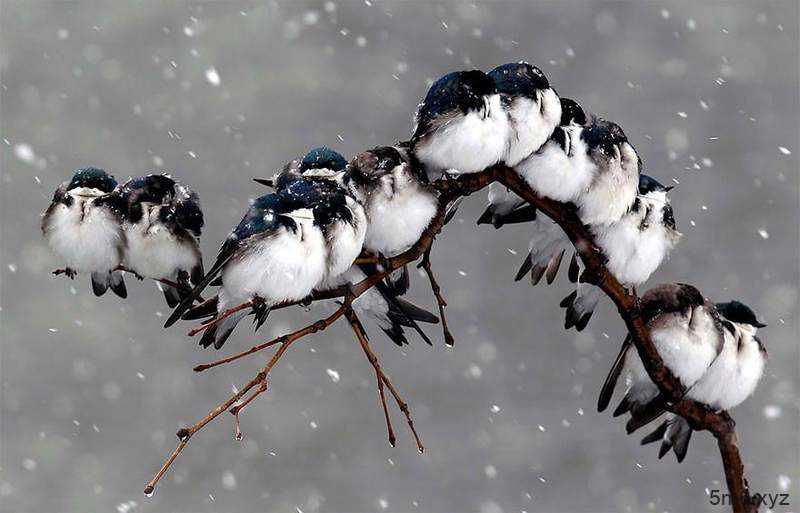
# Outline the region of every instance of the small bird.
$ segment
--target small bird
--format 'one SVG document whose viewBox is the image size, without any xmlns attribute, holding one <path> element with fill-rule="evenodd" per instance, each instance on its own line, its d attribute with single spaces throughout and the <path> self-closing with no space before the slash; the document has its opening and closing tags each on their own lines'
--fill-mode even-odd
<svg viewBox="0 0 800 513">
<path fill-rule="evenodd" d="M 330 281 L 346 271 L 361 251 L 367 227 L 366 215 L 363 207 L 351 190 L 345 185 L 347 161 L 341 154 L 327 147 L 318 147 L 307 152 L 302 159 L 291 160 L 269 183 L 278 192 L 291 192 L 294 187 L 306 188 L 311 182 L 321 194 L 319 200 L 322 206 L 331 210 L 331 224 L 325 226 L 326 242 L 328 253 L 328 270 L 323 281 Z M 267 184 L 267 180 L 257 179 L 261 183 Z"/>
<path fill-rule="evenodd" d="M 359 233 L 359 227 L 333 226 L 339 223 L 354 223 L 354 218 L 345 194 L 332 188 L 326 188 L 323 183 L 301 176 L 293 179 L 275 193 L 259 197 L 253 203 L 242 220 L 222 245 L 215 263 L 191 294 L 182 300 L 165 323 L 166 328 L 173 324 L 187 312 L 195 299 L 217 276 L 221 275 L 221 288 L 218 295 L 195 307 L 193 315 L 202 315 L 209 311 L 216 316 L 237 305 L 252 301 L 256 330 L 264 323 L 272 307 L 284 302 L 302 300 L 329 277 L 346 271 L 361 250 L 361 243 L 344 242 L 336 239 L 340 234 Z M 248 312 L 243 310 L 221 320 L 204 331 L 200 344 L 204 347 L 221 348 L 237 324 Z M 350 262 L 345 257 L 345 253 L 350 253 Z"/>
<path fill-rule="evenodd" d="M 725 339 L 723 321 L 717 308 L 693 286 L 679 283 L 659 285 L 647 291 L 641 298 L 641 314 L 650 331 L 650 337 L 665 365 L 686 389 L 691 390 L 719 359 Z M 598 400 L 598 412 L 605 411 L 612 397 L 619 376 L 624 375 L 628 388 L 622 400 L 614 412 L 615 417 L 630 412 L 631 417 L 626 426 L 629 434 L 663 414 L 665 400 L 649 377 L 636 350 L 632 350 L 632 338 L 627 336 L 604 384 Z"/>
<path fill-rule="evenodd" d="M 624 286 L 634 287 L 643 284 L 668 256 L 681 237 L 681 233 L 677 231 L 673 209 L 666 194 L 673 188 L 665 186 L 650 176 L 640 174 L 638 193 L 630 210 L 618 221 L 610 224 L 589 226 L 598 247 L 601 248 L 606 259 L 606 267 Z M 580 283 L 576 290 L 561 302 L 561 306 L 567 309 L 565 326 L 568 330 L 574 325 L 579 332 L 586 327 L 602 292 L 592 284 Z"/>
<path fill-rule="evenodd" d="M 275 188 L 279 188 L 290 182 L 292 178 L 300 176 L 326 178 L 334 180 L 340 179 L 347 164 L 346 160 L 341 154 L 330 148 L 324 146 L 311 149 L 300 159 L 293 160 L 286 164 L 281 171 L 269 179 L 255 178 L 256 182 Z"/>
<path fill-rule="evenodd" d="M 731 301 L 724 303 L 716 303 L 716 308 L 722 319 L 724 342 L 722 350 L 705 374 L 687 392 L 687 397 L 707 405 L 716 410 L 728 410 L 740 404 L 753 393 L 763 374 L 767 359 L 767 352 L 762 342 L 756 334 L 757 329 L 765 327 L 764 323 L 760 322 L 750 307 L 738 301 Z M 642 445 L 658 441 L 662 442 L 659 452 L 659 459 L 672 449 L 678 461 L 682 462 L 686 455 L 692 431 L 690 425 L 684 418 L 668 413 L 666 420 L 654 431 L 642 440 Z"/>
<path fill-rule="evenodd" d="M 169 308 L 174 308 L 195 284 L 200 282 L 204 275 L 202 257 L 198 239 L 201 235 L 204 219 L 198 196 L 195 192 L 166 174 L 151 174 L 146 176 L 132 178 L 117 188 L 113 194 L 117 199 L 124 218 L 123 226 L 127 236 L 128 246 L 125 258 L 125 268 L 141 278 L 171 281 L 184 286 L 180 289 L 160 283 Z"/>
<path fill-rule="evenodd" d="M 636 197 L 638 179 L 642 166 L 640 158 L 620 127 L 616 124 L 598 117 L 591 117 L 583 127 L 574 123 L 556 128 L 551 137 L 540 150 L 518 164 L 514 170 L 539 194 L 561 202 L 572 202 L 577 206 L 580 218 L 586 225 L 600 225 L 612 223 L 620 219 L 631 207 Z"/>
<path fill-rule="evenodd" d="M 509 119 L 503 108 L 500 95 L 494 80 L 481 70 L 451 72 L 433 83 L 417 112 L 415 130 L 409 142 L 412 156 L 423 165 L 430 180 L 438 179 L 446 172 L 453 175 L 475 173 L 504 160 L 507 151 L 511 128 Z"/>
<path fill-rule="evenodd" d="M 478 219 L 476 224 L 492 224 L 497 230 L 506 224 L 512 224 L 529 222 L 536 219 L 536 209 L 509 189 L 497 182 L 493 182 L 489 187 L 488 196 L 489 206 Z M 558 124 L 561 128 L 576 126 L 584 126 L 587 122 L 587 117 L 583 109 L 576 101 L 569 98 L 561 97 L 560 102 L 560 108 L 561 118 Z M 542 141 L 536 149 L 539 150 L 546 141 Z M 549 133 L 548 138 L 556 128 L 555 126 Z M 528 165 L 534 165 L 530 161 Z"/>
<path fill-rule="evenodd" d="M 368 221 L 364 247 L 367 251 L 390 258 L 405 252 L 417 242 L 437 212 L 438 199 L 436 192 L 417 175 L 410 163 L 405 149 L 400 147 L 382 146 L 365 151 L 355 157 L 348 166 L 344 181 L 346 185 L 364 206 Z M 411 282 L 407 268 L 403 267 L 388 276 L 385 283 L 380 283 L 353 304 L 356 309 L 363 305 L 370 305 L 370 313 L 386 334 L 397 344 L 407 343 L 402 330 L 402 326 L 414 328 L 427 343 L 432 343 L 416 322 L 439 323 L 438 317 L 424 309 L 398 297 L 406 293 Z M 373 264 L 360 264 L 358 272 L 351 270 L 350 274 L 364 276 L 378 272 L 378 267 Z"/>
<path fill-rule="evenodd" d="M 122 227 L 121 213 L 109 200 L 110 194 L 118 184 L 115 178 L 101 169 L 90 167 L 76 170 L 71 180 L 61 184 L 55 192 L 52 202 L 43 215 L 41 227 L 45 239 L 55 254 L 65 262 L 65 273 L 72 279 L 77 272 L 91 273 L 92 290 L 96 296 L 102 296 L 109 287 L 119 297 L 126 298 L 127 294 L 122 272 L 116 269 L 122 262 L 126 248 L 126 237 Z"/>
<path fill-rule="evenodd" d="M 419 239 L 437 212 L 438 198 L 436 191 L 424 182 L 422 177 L 416 175 L 403 148 L 384 146 L 371 149 L 356 156 L 349 165 L 347 175 L 348 185 L 364 206 L 369 223 L 365 240 L 365 247 L 368 251 L 388 257 L 392 257 L 404 252 L 413 246 Z"/>
<path fill-rule="evenodd" d="M 334 184 L 355 199 L 361 209 L 355 217 L 365 218 L 357 224 L 366 230 L 365 249 L 391 257 L 402 252 L 391 244 L 406 244 L 402 234 L 410 228 L 414 230 L 419 222 L 408 221 L 418 218 L 420 200 L 417 195 L 433 194 L 427 185 L 425 194 L 413 184 L 417 182 L 407 165 L 401 166 L 401 158 L 397 150 L 390 147 L 371 149 L 355 159 L 349 166 L 343 156 L 330 148 L 322 147 L 310 150 L 303 158 L 291 162 L 269 183 L 279 190 L 294 177 L 301 176 L 317 181 L 326 181 L 329 187 Z M 396 296 L 408 290 L 408 273 L 401 270 L 390 276 L 386 284 L 380 283 L 365 292 L 352 303 L 356 313 L 372 317 L 380 328 L 398 345 L 408 344 L 402 327 L 411 327 L 417 330 L 426 342 L 431 343 L 416 322 L 438 323 L 436 315 Z M 376 265 L 352 265 L 342 274 L 329 273 L 318 288 L 322 290 L 358 283 L 377 270 Z M 381 245 L 370 244 L 370 238 L 380 234 L 384 224 L 391 233 L 383 236 L 390 242 Z M 419 230 L 420 235 L 436 211 L 436 197 L 433 196 L 433 211 Z M 366 156 L 383 155 L 391 160 L 381 160 L 379 171 L 377 160 L 369 160 Z M 359 162 L 361 167 L 355 167 L 354 162 Z"/>
<path fill-rule="evenodd" d="M 493 69 L 488 74 L 494 81 L 501 98 L 501 103 L 509 118 L 511 131 L 509 135 L 506 152 L 503 159 L 508 167 L 513 167 L 541 147 L 560 123 L 562 116 L 562 108 L 558 95 L 550 85 L 549 81 L 539 68 L 525 62 L 503 64 Z"/>
</svg>

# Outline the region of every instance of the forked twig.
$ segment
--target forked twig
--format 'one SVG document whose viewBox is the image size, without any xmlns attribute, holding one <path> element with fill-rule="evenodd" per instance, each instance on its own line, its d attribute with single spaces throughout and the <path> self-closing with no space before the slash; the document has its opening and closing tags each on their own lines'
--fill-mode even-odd
<svg viewBox="0 0 800 513">
<path fill-rule="evenodd" d="M 367 339 L 361 328 L 361 324 L 352 310 L 347 312 L 347 317 L 352 329 L 366 356 L 375 370 L 377 386 L 387 428 L 389 444 L 395 448 L 396 438 L 393 429 L 385 397 L 384 386 L 384 379 L 379 365 L 377 359 L 370 349 Z"/>
<path fill-rule="evenodd" d="M 425 251 L 421 263 L 417 265 L 424 270 L 429 280 L 432 291 L 436 299 L 442 323 L 443 336 L 446 344 L 449 346 L 454 346 L 454 337 L 450 331 L 445 313 L 445 308 L 447 304 L 441 292 L 441 289 L 433 273 L 430 258 L 431 250 L 432 246 Z"/>
<path fill-rule="evenodd" d="M 416 430 L 408 407 L 382 369 L 377 357 L 372 350 L 364 333 L 360 326 L 362 326 L 354 311 L 351 308 L 346 314 L 352 328 L 368 360 L 372 365 L 375 370 L 379 393 L 385 415 L 389 437 L 389 442 L 391 446 L 395 447 L 395 439 L 385 399 L 384 389 L 384 385 L 389 389 L 395 400 L 399 409 L 404 413 L 410 430 L 413 436 L 419 452 L 424 453 L 424 447 Z"/>
<path fill-rule="evenodd" d="M 234 417 L 235 421 L 235 439 L 240 442 L 243 438 L 243 436 L 240 425 L 240 412 L 259 395 L 267 390 L 267 383 L 266 378 L 260 382 L 259 386 L 248 398 L 232 407 L 229 411 Z"/>
<path fill-rule="evenodd" d="M 266 381 L 272 369 L 292 343 L 306 335 L 325 329 L 339 319 L 351 305 L 352 297 L 347 295 L 343 304 L 335 312 L 325 319 L 316 322 L 283 338 L 280 342 L 280 346 L 269 361 L 257 375 L 240 390 L 218 406 L 205 417 L 190 427 L 180 429 L 177 433 L 180 443 L 169 457 L 155 476 L 145 488 L 144 493 L 148 495 L 152 494 L 158 482 L 187 444 L 189 439 L 198 431 L 226 410 L 230 408 L 235 404 L 256 385 L 260 385 L 266 389 Z M 238 412 L 256 396 L 263 392 L 260 391 L 240 406 L 234 415 L 238 417 Z"/>
</svg>

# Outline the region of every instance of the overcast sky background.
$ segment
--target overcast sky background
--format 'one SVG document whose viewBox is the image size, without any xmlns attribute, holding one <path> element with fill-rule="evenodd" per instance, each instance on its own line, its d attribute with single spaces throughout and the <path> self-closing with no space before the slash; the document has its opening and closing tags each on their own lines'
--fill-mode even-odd
<svg viewBox="0 0 800 513">
<path fill-rule="evenodd" d="M 399 412 L 392 407 L 399 446 L 388 448 L 372 370 L 347 328 L 341 326 L 294 345 L 272 376 L 270 390 L 242 414 L 243 442 L 233 440 L 233 421 L 227 413 L 197 435 L 149 500 L 140 491 L 176 444 L 175 429 L 200 418 L 258 371 L 267 354 L 196 376 L 191 367 L 315 320 L 329 307 L 275 313 L 256 338 L 243 324 L 221 353 L 201 349 L 186 334 L 188 323 L 162 330 L 166 305 L 153 283 L 128 279 L 129 300 L 94 298 L 86 275 L 71 282 L 48 273 L 59 264 L 40 239 L 39 220 L 56 187 L 79 166 L 101 166 L 120 179 L 164 168 L 199 191 L 207 219 L 202 244 L 208 262 L 251 198 L 266 192 L 249 177 L 269 174 L 310 147 L 328 144 L 350 157 L 360 150 L 408 137 L 414 111 L 432 79 L 454 70 L 526 59 L 542 67 L 558 91 L 622 126 L 644 160 L 646 173 L 678 185 L 671 194 L 682 242 L 650 282 L 689 281 L 717 300 L 738 298 L 752 305 L 769 325 L 762 335 L 770 354 L 769 368 L 755 395 L 733 412 L 752 489 L 762 493 L 791 493 L 793 505 L 800 501 L 798 298 L 798 118 L 798 4 L 794 2 L 442 2 L 359 0 L 331 2 L 62 2 L 5 0 L 0 7 L 0 350 L 2 382 L 0 436 L 0 512 L 257 512 L 482 512 L 708 511 L 707 489 L 726 490 L 719 455 L 709 434 L 695 434 L 686 462 L 680 464 L 624 434 L 623 420 L 595 412 L 596 395 L 623 337 L 623 325 L 606 300 L 584 333 L 565 332 L 559 300 L 571 291 L 565 276 L 549 287 L 511 281 L 529 243 L 525 226 L 498 230 L 473 224 L 485 205 L 484 193 L 470 198 L 436 244 L 433 262 L 446 295 L 456 346 L 447 350 L 433 328 L 434 348 L 417 339 L 401 352 L 370 324 L 373 346 L 409 405 L 428 452 L 418 455 Z M 412 297 L 434 308 L 426 282 L 415 276 Z"/>
</svg>

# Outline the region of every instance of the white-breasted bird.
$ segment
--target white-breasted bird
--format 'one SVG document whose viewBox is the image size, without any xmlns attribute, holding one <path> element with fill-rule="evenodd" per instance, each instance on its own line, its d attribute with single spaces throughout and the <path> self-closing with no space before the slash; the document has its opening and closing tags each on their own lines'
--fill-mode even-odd
<svg viewBox="0 0 800 513">
<path fill-rule="evenodd" d="M 409 142 L 411 155 L 424 166 L 430 180 L 441 178 L 445 172 L 452 175 L 476 173 L 505 159 L 511 130 L 510 122 L 501 102 L 501 98 L 494 81 L 484 72 L 477 70 L 451 72 L 433 83 L 417 111 L 414 132 Z"/>
<path fill-rule="evenodd" d="M 203 262 L 199 242 L 204 220 L 198 196 L 193 190 L 175 180 L 167 174 L 151 174 L 146 176 L 132 178 L 117 188 L 112 195 L 123 215 L 128 245 L 124 261 L 125 268 L 140 277 L 158 280 L 168 280 L 183 285 L 181 289 L 160 283 L 169 308 L 174 308 L 186 293 L 203 278 Z"/>
<path fill-rule="evenodd" d="M 193 301 L 217 276 L 221 275 L 221 288 L 217 295 L 193 309 L 198 316 L 210 310 L 216 316 L 239 304 L 252 300 L 255 314 L 256 330 L 264 322 L 272 307 L 284 302 L 301 300 L 307 297 L 329 277 L 346 271 L 360 252 L 361 244 L 343 244 L 338 247 L 331 247 L 329 238 L 337 222 L 352 223 L 354 219 L 345 194 L 339 190 L 320 187 L 320 183 L 304 177 L 297 177 L 275 193 L 263 196 L 255 200 L 242 220 L 229 236 L 221 248 L 216 262 L 193 292 L 179 304 L 164 326 L 170 326 L 189 310 Z M 205 331 L 200 342 L 205 348 L 212 344 L 219 349 L 230 335 L 235 326 L 248 312 L 244 310 L 219 321 Z M 344 253 L 349 251 L 351 260 L 347 262 Z M 340 256 L 331 256 L 340 251 Z"/>
<path fill-rule="evenodd" d="M 501 103 L 509 118 L 510 128 L 506 151 L 503 160 L 508 167 L 513 167 L 540 148 L 560 123 L 562 116 L 561 103 L 557 94 L 542 71 L 537 67 L 526 62 L 504 64 L 493 69 L 488 74 L 494 81 L 501 98 Z"/>
<path fill-rule="evenodd" d="M 722 350 L 706 372 L 686 393 L 686 397 L 707 405 L 715 410 L 728 410 L 739 405 L 753 393 L 763 375 L 767 359 L 767 352 L 762 342 L 756 334 L 757 329 L 767 326 L 758 320 L 754 312 L 746 305 L 736 300 L 717 304 L 716 308 L 722 319 L 724 342 Z M 693 429 L 684 418 L 668 413 L 665 420 L 651 433 L 642 440 L 642 445 L 661 440 L 659 459 L 672 449 L 679 463 L 685 458 Z"/>
<path fill-rule="evenodd" d="M 677 230 L 672 207 L 666 193 L 673 188 L 664 186 L 655 179 L 646 175 L 640 175 L 638 194 L 630 210 L 619 220 L 610 224 L 589 226 L 598 247 L 602 250 L 606 260 L 606 267 L 624 286 L 635 287 L 642 285 L 667 257 L 682 236 Z M 579 332 L 586 326 L 602 293 L 596 286 L 586 283 L 579 283 L 575 291 L 568 296 L 560 304 L 566 310 L 565 327 L 568 329 L 574 326 Z"/>
<path fill-rule="evenodd" d="M 64 262 L 66 274 L 72 278 L 78 272 L 90 273 L 94 295 L 102 296 L 109 287 L 118 296 L 125 298 L 127 294 L 122 272 L 116 269 L 123 262 L 126 246 L 126 237 L 122 227 L 121 213 L 109 200 L 110 194 L 117 185 L 116 179 L 101 169 L 91 167 L 76 170 L 71 180 L 62 183 L 55 192 L 52 202 L 43 215 L 41 227 L 45 239 L 52 250 Z"/>
<path fill-rule="evenodd" d="M 497 230 L 506 224 L 513 224 L 529 222 L 536 220 L 536 209 L 530 205 L 508 188 L 497 182 L 492 182 L 489 187 L 488 196 L 488 205 L 486 209 L 478 219 L 476 224 L 492 224 Z M 569 98 L 559 98 L 561 118 L 558 127 L 582 126 L 587 123 L 587 116 L 583 109 L 576 101 Z M 536 151 L 543 150 L 543 145 L 549 141 L 545 140 L 537 147 Z M 548 139 L 556 129 L 555 127 L 550 132 Z M 556 140 L 552 144 L 559 144 Z M 531 161 L 527 165 L 534 165 Z M 547 159 L 540 162 L 549 162 Z"/>
<path fill-rule="evenodd" d="M 725 337 L 722 318 L 714 304 L 704 297 L 698 289 L 691 285 L 680 284 L 661 284 L 647 291 L 641 298 L 641 314 L 649 329 L 651 339 L 665 365 L 686 390 L 691 390 L 715 362 L 723 349 Z M 651 381 L 637 352 L 632 346 L 632 339 L 627 336 L 602 388 L 598 401 L 598 411 L 603 412 L 608 406 L 620 376 L 624 376 L 627 389 L 623 398 L 614 412 L 614 417 L 630 412 L 631 417 L 626 426 L 629 434 L 663 414 L 665 402 L 656 385 Z"/>
</svg>

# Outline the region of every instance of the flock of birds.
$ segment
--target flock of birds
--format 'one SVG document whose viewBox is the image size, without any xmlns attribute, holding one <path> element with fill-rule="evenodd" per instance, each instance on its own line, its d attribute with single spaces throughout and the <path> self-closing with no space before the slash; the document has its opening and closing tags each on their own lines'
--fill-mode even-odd
<svg viewBox="0 0 800 513">
<path fill-rule="evenodd" d="M 121 298 L 127 295 L 122 272 L 163 281 L 167 304 L 174 309 L 166 323 L 167 328 L 180 319 L 221 318 L 204 332 L 200 345 L 220 348 L 246 314 L 254 314 L 255 330 L 263 324 L 274 306 L 310 297 L 312 293 L 355 283 L 376 272 L 378 265 L 355 262 L 362 251 L 393 258 L 415 245 L 437 212 L 438 193 L 431 185 L 434 180 L 481 171 L 500 162 L 515 170 L 538 195 L 574 205 L 605 257 L 608 269 L 624 286 L 634 288 L 645 283 L 680 239 L 666 187 L 642 171 L 642 161 L 619 125 L 585 111 L 576 101 L 559 96 L 539 68 L 523 62 L 505 64 L 486 73 L 476 70 L 453 72 L 434 82 L 418 109 L 414 133 L 408 141 L 365 151 L 349 161 L 331 149 L 320 147 L 289 163 L 271 179 L 256 180 L 275 190 L 256 199 L 223 243 L 211 269 L 205 272 L 198 241 L 204 221 L 197 194 L 167 174 L 153 174 L 118 184 L 112 176 L 97 168 L 80 169 L 58 189 L 41 223 L 45 239 L 66 265 L 65 274 L 90 273 L 94 294 L 101 295 L 109 288 Z M 642 314 L 664 363 L 686 388 L 686 396 L 716 409 L 731 409 L 751 395 L 763 373 L 767 354 L 755 331 L 764 326 L 749 307 L 738 301 L 714 304 L 690 284 L 664 284 L 647 291 L 641 298 Z M 559 226 L 499 183 L 490 185 L 488 207 L 477 224 L 527 223 L 533 232 L 528 253 L 515 279 L 553 282 L 566 253 L 572 252 L 568 275 L 575 284 L 581 269 L 570 242 Z M 403 267 L 354 300 L 353 309 L 371 318 L 397 345 L 407 344 L 406 329 L 413 329 L 430 344 L 419 323 L 438 323 L 438 316 L 402 298 L 409 287 L 409 271 Z M 597 409 L 605 411 L 621 376 L 628 388 L 614 415 L 629 414 L 627 429 L 630 433 L 666 414 L 666 400 L 647 374 L 628 336 L 602 389 Z M 672 450 L 682 462 L 693 430 L 683 418 L 670 415 L 641 443 L 661 441 L 660 457 Z M 566 327 L 584 330 L 601 295 L 600 288 L 580 282 L 561 304 L 566 310 Z M 225 317 L 223 312 L 247 301 L 253 307 Z M 204 300 L 200 295 L 210 286 L 218 287 L 216 295 Z"/>
</svg>

